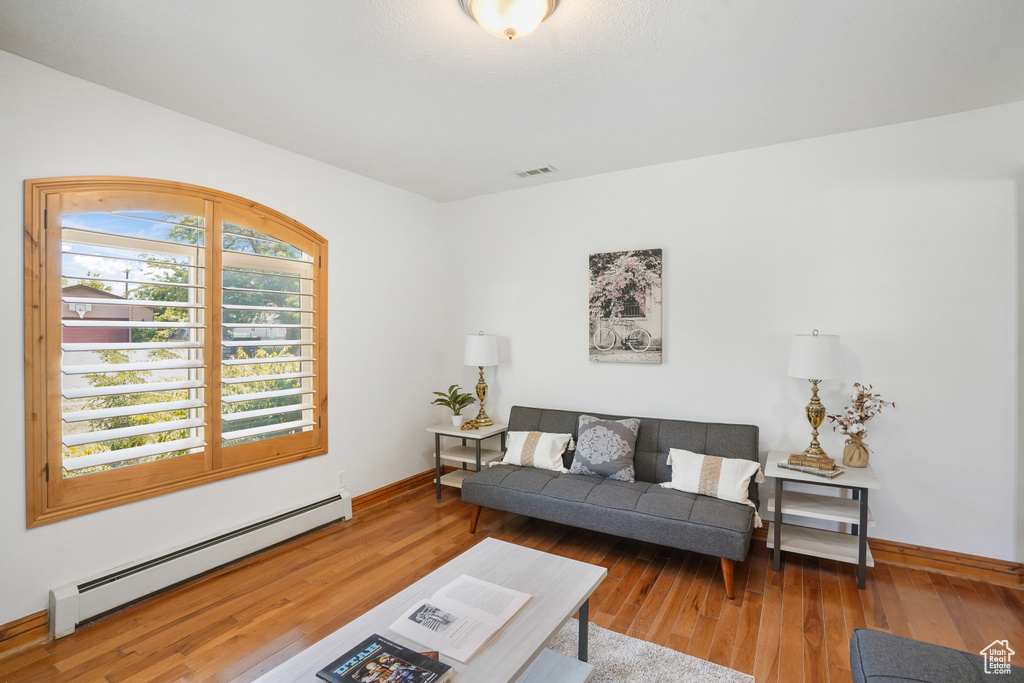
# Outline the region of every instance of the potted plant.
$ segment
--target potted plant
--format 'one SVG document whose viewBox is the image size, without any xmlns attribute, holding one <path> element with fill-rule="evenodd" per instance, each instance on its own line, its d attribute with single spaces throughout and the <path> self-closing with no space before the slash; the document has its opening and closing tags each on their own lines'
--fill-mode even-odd
<svg viewBox="0 0 1024 683">
<path fill-rule="evenodd" d="M 461 411 L 465 408 L 475 403 L 476 399 L 470 393 L 462 393 L 458 384 L 453 384 L 448 388 L 447 392 L 433 392 L 437 397 L 431 403 L 431 405 L 437 405 L 446 407 L 451 409 L 453 413 L 451 418 L 453 426 L 460 427 L 465 421 L 465 416 L 461 415 Z"/>
</svg>

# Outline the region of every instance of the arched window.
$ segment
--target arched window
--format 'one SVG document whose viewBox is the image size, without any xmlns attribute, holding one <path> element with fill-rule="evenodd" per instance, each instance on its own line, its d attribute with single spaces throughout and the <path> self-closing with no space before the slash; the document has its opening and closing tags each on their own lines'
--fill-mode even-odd
<svg viewBox="0 0 1024 683">
<path fill-rule="evenodd" d="M 158 180 L 109 177 L 76 177 L 26 181 L 25 297 L 28 527 L 326 453 L 326 239 L 290 218 L 248 200 L 206 188 Z"/>
</svg>

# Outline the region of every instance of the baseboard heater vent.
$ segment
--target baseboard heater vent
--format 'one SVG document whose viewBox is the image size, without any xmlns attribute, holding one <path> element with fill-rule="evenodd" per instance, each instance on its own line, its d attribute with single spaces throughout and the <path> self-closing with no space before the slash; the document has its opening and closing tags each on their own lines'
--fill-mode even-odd
<svg viewBox="0 0 1024 683">
<path fill-rule="evenodd" d="M 49 636 L 54 639 L 70 635 L 78 625 L 148 596 L 217 568 L 231 563 L 289 539 L 333 522 L 352 519 L 352 502 L 350 493 L 345 491 L 340 494 L 171 552 L 122 567 L 100 576 L 51 590 L 49 596 Z"/>
</svg>

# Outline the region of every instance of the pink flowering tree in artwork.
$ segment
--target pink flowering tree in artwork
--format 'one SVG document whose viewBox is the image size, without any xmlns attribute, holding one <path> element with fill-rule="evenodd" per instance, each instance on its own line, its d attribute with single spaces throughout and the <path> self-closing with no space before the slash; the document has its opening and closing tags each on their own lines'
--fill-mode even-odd
<svg viewBox="0 0 1024 683">
<path fill-rule="evenodd" d="M 595 254 L 590 255 L 590 319 L 622 317 L 628 306 L 638 306 L 643 316 L 649 313 L 648 294 L 654 295 L 661 281 L 662 269 L 661 249 Z M 661 303 L 654 300 L 650 303 Z"/>
</svg>

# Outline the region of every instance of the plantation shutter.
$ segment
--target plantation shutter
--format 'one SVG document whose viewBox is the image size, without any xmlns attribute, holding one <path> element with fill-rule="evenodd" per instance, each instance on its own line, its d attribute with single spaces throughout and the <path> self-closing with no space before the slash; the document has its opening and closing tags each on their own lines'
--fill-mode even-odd
<svg viewBox="0 0 1024 683">
<path fill-rule="evenodd" d="M 205 359 L 207 258 L 206 211 L 203 200 L 163 195 L 107 197 L 95 192 L 63 196 L 60 227 L 60 339 L 62 468 L 65 478 L 201 452 L 206 444 L 205 389 L 208 378 Z"/>
<path fill-rule="evenodd" d="M 226 208 L 221 226 L 221 412 L 221 440 L 226 460 L 273 451 L 294 441 L 302 444 L 319 419 L 315 402 L 317 370 L 317 304 L 315 258 L 295 235 L 284 236 L 282 227 L 264 217 Z M 280 441 L 254 448 L 253 442 Z"/>
</svg>

